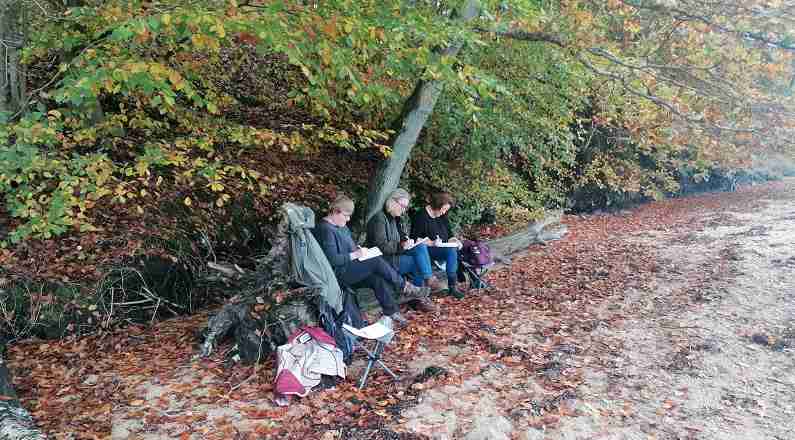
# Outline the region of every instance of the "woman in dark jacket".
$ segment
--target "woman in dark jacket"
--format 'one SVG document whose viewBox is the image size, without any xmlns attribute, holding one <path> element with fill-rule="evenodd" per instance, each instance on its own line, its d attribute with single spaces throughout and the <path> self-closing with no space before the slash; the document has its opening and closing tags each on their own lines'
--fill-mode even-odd
<svg viewBox="0 0 795 440">
<path fill-rule="evenodd" d="M 431 195 L 430 203 L 422 209 L 415 213 L 412 219 L 412 227 L 411 236 L 416 238 L 427 237 L 431 240 L 428 244 L 428 252 L 431 260 L 445 263 L 445 268 L 448 281 L 448 292 L 453 296 L 460 299 L 465 295 L 456 288 L 458 261 L 458 251 L 461 247 L 461 242 L 453 236 L 447 215 L 448 212 L 455 202 L 451 194 L 444 192 L 438 192 Z"/>
<path fill-rule="evenodd" d="M 342 286 L 353 287 L 361 284 L 372 288 L 384 314 L 388 316 L 401 326 L 408 322 L 399 312 L 397 303 L 392 294 L 393 290 L 422 301 L 427 299 L 430 290 L 405 281 L 381 256 L 360 261 L 364 251 L 353 241 L 350 230 L 346 226 L 354 210 L 354 202 L 346 196 L 339 196 L 331 205 L 329 214 L 319 222 L 313 231 L 316 238 Z"/>
<path fill-rule="evenodd" d="M 392 192 L 386 201 L 383 210 L 375 214 L 367 223 L 367 245 L 379 247 L 385 258 L 401 275 L 410 274 L 413 278 L 413 283 L 418 286 L 428 285 L 433 290 L 436 286 L 432 276 L 432 268 L 427 245 L 423 243 L 417 244 L 404 229 L 400 219 L 401 215 L 406 211 L 410 201 L 410 194 L 405 190 L 399 188 Z"/>
</svg>

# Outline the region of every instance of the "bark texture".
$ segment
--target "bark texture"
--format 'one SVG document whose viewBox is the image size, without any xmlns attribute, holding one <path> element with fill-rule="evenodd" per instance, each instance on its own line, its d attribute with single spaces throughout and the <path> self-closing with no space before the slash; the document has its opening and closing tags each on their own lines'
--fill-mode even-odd
<svg viewBox="0 0 795 440">
<path fill-rule="evenodd" d="M 25 75 L 20 63 L 21 51 L 24 44 L 23 21 L 24 15 L 21 0 L 0 0 L 0 113 L 7 112 L 13 114 L 19 110 L 23 102 L 25 94 Z"/>
<path fill-rule="evenodd" d="M 11 382 L 10 374 L 4 362 L 2 341 L 0 341 L 0 440 L 38 440 L 47 438 L 36 428 L 34 421 L 30 415 L 20 404 Z"/>
<path fill-rule="evenodd" d="M 287 339 L 292 332 L 305 325 L 317 326 L 323 302 L 319 295 L 320 288 L 302 286 L 294 279 L 290 264 L 290 220 L 282 208 L 282 216 L 276 228 L 269 252 L 259 260 L 257 269 L 254 273 L 244 274 L 239 280 L 230 280 L 230 283 L 237 285 L 241 292 L 230 300 L 217 314 L 210 318 L 200 350 L 200 356 L 204 357 L 209 356 L 223 339 L 229 336 L 233 336 L 237 346 L 237 353 L 245 363 L 255 363 L 265 358 Z"/>
<path fill-rule="evenodd" d="M 550 241 L 559 240 L 567 233 L 567 229 L 566 225 L 560 223 L 562 216 L 562 211 L 553 211 L 547 213 L 543 218 L 531 223 L 526 227 L 513 234 L 488 241 L 493 257 L 497 263 L 510 261 L 510 255 L 517 252 L 526 249 L 529 245 L 546 243 Z"/>
<path fill-rule="evenodd" d="M 424 126 L 433 110 L 443 89 L 443 82 L 436 80 L 420 80 L 416 86 L 411 96 L 406 103 L 400 118 L 396 124 L 396 133 L 391 143 L 392 153 L 380 166 L 370 183 L 370 189 L 368 193 L 367 212 L 365 223 L 382 208 L 390 192 L 397 188 L 403 170 Z M 469 0 L 459 15 L 460 21 L 468 21 L 478 16 L 480 9 L 480 2 L 476 0 Z M 463 46 L 463 42 L 456 42 L 438 51 L 440 56 L 456 56 Z"/>
</svg>

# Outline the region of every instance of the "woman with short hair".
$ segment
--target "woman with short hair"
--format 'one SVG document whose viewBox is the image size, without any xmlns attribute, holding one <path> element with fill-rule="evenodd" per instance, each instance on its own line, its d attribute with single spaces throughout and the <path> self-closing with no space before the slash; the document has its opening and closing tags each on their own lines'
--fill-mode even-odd
<svg viewBox="0 0 795 440">
<path fill-rule="evenodd" d="M 402 275 L 411 275 L 415 285 L 422 286 L 437 287 L 432 275 L 432 267 L 427 245 L 424 243 L 416 244 L 402 224 L 401 217 L 406 211 L 410 203 L 410 194 L 402 188 L 398 188 L 391 193 L 385 202 L 384 208 L 370 219 L 367 224 L 367 246 L 377 246 L 384 255 L 385 259 Z"/>
<path fill-rule="evenodd" d="M 429 289 L 416 286 L 406 281 L 381 257 L 370 258 L 363 261 L 359 260 L 364 250 L 356 244 L 347 225 L 354 211 L 354 203 L 348 196 L 340 195 L 331 203 L 328 215 L 321 220 L 314 229 L 315 236 L 341 284 L 350 288 L 360 283 L 373 289 L 384 314 L 400 325 L 404 325 L 408 322 L 400 313 L 392 291 L 401 291 L 408 297 L 421 300 L 429 296 Z"/>
<path fill-rule="evenodd" d="M 454 197 L 449 192 L 442 191 L 431 194 L 429 204 L 415 213 L 412 219 L 412 225 L 411 236 L 416 238 L 423 237 L 430 237 L 427 250 L 431 260 L 445 263 L 445 267 L 448 283 L 448 292 L 453 296 L 459 299 L 463 298 L 465 294 L 457 289 L 458 251 L 462 246 L 461 241 L 454 237 L 447 214 L 455 203 Z M 458 245 L 453 247 L 442 246 L 443 243 L 450 243 Z"/>
</svg>

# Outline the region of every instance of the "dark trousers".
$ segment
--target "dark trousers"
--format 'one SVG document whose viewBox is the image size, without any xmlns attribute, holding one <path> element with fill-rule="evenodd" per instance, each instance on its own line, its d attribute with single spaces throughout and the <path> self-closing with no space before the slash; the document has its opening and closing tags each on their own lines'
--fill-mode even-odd
<svg viewBox="0 0 795 440">
<path fill-rule="evenodd" d="M 361 285 L 372 288 L 378 301 L 382 308 L 384 315 L 391 315 L 399 311 L 395 298 L 392 293 L 394 291 L 402 291 L 405 281 L 392 266 L 381 257 L 376 257 L 363 261 L 353 260 L 348 266 L 346 271 L 337 277 L 344 286 L 354 287 L 357 285 Z"/>
</svg>

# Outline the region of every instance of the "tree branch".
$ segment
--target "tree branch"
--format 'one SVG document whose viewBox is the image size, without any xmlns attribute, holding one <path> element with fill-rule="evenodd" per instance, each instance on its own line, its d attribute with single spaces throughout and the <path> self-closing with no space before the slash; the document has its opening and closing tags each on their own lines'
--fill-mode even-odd
<svg viewBox="0 0 795 440">
<path fill-rule="evenodd" d="M 728 127 L 715 124 L 708 122 L 702 117 L 697 118 L 682 112 L 671 103 L 655 95 L 639 91 L 629 85 L 627 79 L 623 76 L 608 71 L 602 70 L 595 66 L 582 54 L 578 54 L 577 59 L 589 70 L 597 74 L 619 82 L 626 91 L 633 95 L 647 100 L 669 111 L 683 120 L 690 123 L 717 130 L 744 133 L 756 133 L 757 130 L 749 128 Z"/>
<path fill-rule="evenodd" d="M 562 48 L 567 47 L 563 41 L 559 36 L 542 32 L 530 32 L 518 30 L 508 31 L 491 30 L 478 27 L 474 29 L 476 32 L 496 35 L 497 36 L 524 41 L 535 42 L 543 42 L 552 44 Z"/>
</svg>

